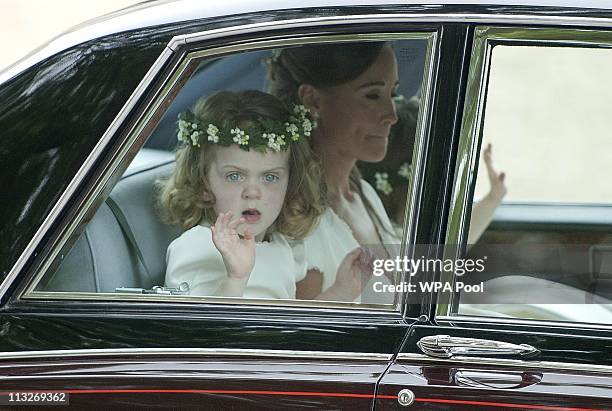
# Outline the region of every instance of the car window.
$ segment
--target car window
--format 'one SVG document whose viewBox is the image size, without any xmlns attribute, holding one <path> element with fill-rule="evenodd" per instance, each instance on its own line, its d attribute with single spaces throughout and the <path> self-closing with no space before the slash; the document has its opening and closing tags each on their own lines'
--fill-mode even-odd
<svg viewBox="0 0 612 411">
<path fill-rule="evenodd" d="M 606 73 L 612 65 L 612 54 L 610 50 L 594 48 L 498 45 L 493 47 L 483 131 L 483 142 L 493 144 L 496 164 L 508 174 L 506 202 L 611 203 L 612 187 L 608 182 L 612 171 L 612 139 L 610 135 L 612 119 L 609 115 L 609 97 L 612 93 L 612 82 L 608 81 Z M 478 171 L 476 198 L 484 197 L 488 189 L 486 169 L 481 162 Z"/>
<path fill-rule="evenodd" d="M 328 85 L 313 89 L 310 111 L 282 88 L 276 90 L 272 68 L 287 48 L 301 52 L 300 44 L 229 53 L 225 50 L 189 53 L 143 117 L 132 141 L 146 141 L 128 165 L 127 156 L 122 165 L 127 167 L 114 186 L 101 191 L 110 192 L 87 224 L 80 227 L 81 232 L 70 245 L 66 232 L 64 249 L 50 265 L 46 274 L 31 286 L 26 298 L 74 298 L 80 295 L 89 298 L 154 298 L 217 301 L 237 298 L 254 303 L 268 302 L 287 304 L 297 300 L 314 305 L 329 301 L 355 305 L 372 305 L 393 309 L 398 305 L 392 273 L 372 275 L 374 260 L 391 259 L 400 254 L 407 206 L 416 178 L 412 169 L 417 145 L 423 144 L 423 103 L 428 89 L 434 36 L 430 33 L 413 33 L 396 38 L 368 36 L 364 40 L 332 44 L 339 49 L 376 46 L 388 53 L 386 62 L 375 56 L 376 71 L 355 87 Z M 340 136 L 357 136 L 357 141 L 344 140 L 340 153 L 354 145 L 382 147 L 382 156 L 373 164 L 365 162 L 355 165 L 352 183 L 372 221 L 372 226 L 350 227 L 329 206 L 322 158 L 313 141 L 321 130 Z"/>
<path fill-rule="evenodd" d="M 489 202 L 495 210 L 492 221 L 477 241 L 469 241 L 463 259 L 482 263 L 473 272 L 459 276 L 454 272 L 458 301 L 455 307 L 459 315 L 513 317 L 526 319 L 604 323 L 612 323 L 611 252 L 612 237 L 609 233 L 612 211 L 609 181 L 611 174 L 609 129 L 612 124 L 607 114 L 612 83 L 608 74 L 612 67 L 611 34 L 607 33 L 591 33 L 563 30 L 527 30 L 481 29 L 482 48 L 474 47 L 481 64 L 489 64 L 488 75 L 480 80 L 480 102 L 482 109 L 476 117 L 464 114 L 463 136 L 472 135 L 474 147 L 479 147 L 478 169 L 474 201 L 465 221 L 470 220 L 470 230 L 478 221 L 479 206 Z M 503 171 L 503 186 L 507 192 L 502 203 L 491 201 L 490 188 Z M 488 171 L 486 156 L 492 156 Z"/>
</svg>

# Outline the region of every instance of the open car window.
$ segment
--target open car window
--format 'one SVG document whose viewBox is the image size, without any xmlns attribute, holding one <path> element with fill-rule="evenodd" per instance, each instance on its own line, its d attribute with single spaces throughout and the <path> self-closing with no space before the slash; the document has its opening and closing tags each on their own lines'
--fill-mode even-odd
<svg viewBox="0 0 612 411">
<path fill-rule="evenodd" d="M 140 119 L 129 141 L 144 142 L 131 161 L 127 153 L 136 151 L 136 143 L 117 164 L 124 170 L 114 185 L 101 188 L 98 209 L 81 212 L 81 220 L 65 233 L 43 272 L 31 284 L 23 298 L 146 299 L 219 302 L 238 299 L 245 303 L 318 305 L 333 302 L 358 307 L 398 308 L 400 299 L 393 286 L 400 278 L 392 275 L 372 275 L 370 261 L 369 274 L 361 274 L 358 296 L 340 297 L 325 291 L 337 283 L 338 265 L 325 259 L 330 252 L 338 261 L 358 245 L 352 235 L 342 242 L 325 237 L 343 223 L 327 206 L 324 199 L 323 178 L 314 172 L 319 161 L 309 140 L 307 147 L 312 151 L 306 161 L 293 160 L 290 128 L 295 125 L 301 138 L 306 139 L 316 118 L 305 117 L 279 96 L 271 97 L 266 62 L 272 60 L 281 47 L 252 45 L 244 50 L 226 49 L 189 52 Z M 371 35 L 339 40 L 348 44 L 358 42 L 391 42 L 400 85 L 394 92 L 393 103 L 398 119 L 389 136 L 387 155 L 381 162 L 357 164 L 361 172 L 360 187 L 369 209 L 376 216 L 377 232 L 382 244 L 367 244 L 381 258 L 393 258 L 402 252 L 402 239 L 406 237 L 405 225 L 411 214 L 409 205 L 419 178 L 413 165 L 424 139 L 424 113 L 432 67 L 435 33 L 411 33 L 402 35 Z M 237 294 L 227 258 L 223 258 L 221 239 L 213 236 L 213 228 L 221 211 L 214 208 L 220 204 L 235 213 L 225 221 L 224 226 L 242 216 L 244 225 L 267 226 L 254 234 L 254 263 Z M 248 122 L 228 128 L 201 113 L 216 113 L 225 102 L 222 97 L 202 110 L 203 98 L 215 99 L 224 92 L 239 99 L 238 110 L 244 105 L 255 105 L 245 90 L 255 90 L 261 106 L 270 106 L 269 99 L 281 101 L 290 114 L 286 120 L 264 124 L 276 133 L 276 138 L 252 133 Z M 303 209 L 315 201 L 304 193 L 316 186 L 320 191 L 320 211 L 307 218 L 303 216 L 284 217 L 288 195 Z M 241 227 L 229 246 L 239 260 L 250 252 L 243 247 L 251 238 Z M 208 185 L 195 187 L 189 199 L 183 198 L 185 181 L 194 184 L 184 173 L 204 176 Z M 196 160 L 182 164 L 180 158 L 186 146 L 198 151 Z M 240 145 L 254 144 L 264 136 L 266 148 L 243 150 Z M 279 195 L 274 187 L 284 181 L 286 192 Z M 295 220 L 308 228 L 308 234 L 301 233 Z M 301 47 L 298 40 L 287 44 L 282 47 Z M 235 144 L 222 146 L 216 139 L 227 142 L 229 137 Z M 184 212 L 189 207 L 198 207 L 198 213 Z M 345 223 L 340 229 L 352 233 Z M 308 238 L 316 232 L 316 241 Z"/>
<path fill-rule="evenodd" d="M 481 269 L 464 276 L 447 273 L 449 281 L 467 286 L 461 290 L 454 288 L 454 314 L 585 323 L 612 323 L 612 236 L 609 228 L 612 221 L 612 199 L 608 181 L 612 175 L 609 100 L 612 84 L 608 74 L 612 67 L 612 33 L 546 29 L 524 30 L 481 28 L 473 52 L 474 64 L 484 66 L 488 75 L 473 81 L 472 88 L 479 81 L 478 96 L 470 96 L 472 104 L 479 100 L 477 114 L 466 110 L 462 133 L 465 142 L 471 141 L 473 153 L 480 152 L 480 160 L 473 154 L 469 160 L 478 165 L 477 174 L 459 167 L 456 177 L 465 183 L 463 194 L 469 200 L 475 183 L 474 201 L 462 224 L 477 222 L 479 204 L 491 202 L 487 195 L 491 182 L 489 176 L 504 171 L 506 196 L 495 211 L 492 222 L 475 244 L 468 244 L 462 258 L 483 262 Z M 487 145 L 492 143 L 493 172 L 488 172 L 484 157 Z M 459 221 L 455 213 L 449 238 L 458 239 Z"/>
</svg>

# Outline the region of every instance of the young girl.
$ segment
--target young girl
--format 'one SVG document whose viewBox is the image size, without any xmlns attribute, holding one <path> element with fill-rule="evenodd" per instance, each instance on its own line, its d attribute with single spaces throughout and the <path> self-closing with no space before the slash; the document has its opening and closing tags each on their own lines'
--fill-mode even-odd
<svg viewBox="0 0 612 411">
<path fill-rule="evenodd" d="M 257 91 L 230 92 L 226 91 L 198 101 L 193 112 L 188 110 L 180 115 L 178 139 L 185 144 L 177 150 L 175 171 L 162 188 L 161 203 L 167 212 L 169 222 L 182 224 L 187 230 L 167 248 L 166 286 L 175 287 L 182 282 L 188 282 L 191 295 L 226 296 L 257 298 L 294 299 L 296 292 L 296 283 L 305 277 L 307 267 L 302 241 L 324 210 L 319 165 L 313 158 L 308 141 L 312 127 L 307 110 L 301 106 L 294 107 L 292 111 L 272 95 Z M 355 249 L 338 271 L 338 281 L 318 297 L 324 299 L 344 299 L 358 291 L 363 262 L 359 259 L 361 252 Z"/>
</svg>

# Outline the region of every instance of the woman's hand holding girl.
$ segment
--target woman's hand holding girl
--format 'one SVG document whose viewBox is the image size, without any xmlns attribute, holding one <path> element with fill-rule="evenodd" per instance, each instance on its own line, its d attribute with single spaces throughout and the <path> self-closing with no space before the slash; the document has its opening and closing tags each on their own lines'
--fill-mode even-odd
<svg viewBox="0 0 612 411">
<path fill-rule="evenodd" d="M 363 288 L 368 282 L 372 275 L 374 255 L 370 250 L 365 247 L 358 247 L 347 254 L 338 267 L 335 283 L 315 299 L 319 300 L 340 301 L 352 301 L 361 295 Z"/>
</svg>

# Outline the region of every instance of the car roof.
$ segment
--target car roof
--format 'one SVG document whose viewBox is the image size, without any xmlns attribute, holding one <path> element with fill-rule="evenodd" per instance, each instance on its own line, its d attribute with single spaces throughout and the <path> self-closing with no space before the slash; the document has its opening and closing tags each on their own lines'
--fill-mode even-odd
<svg viewBox="0 0 612 411">
<path fill-rule="evenodd" d="M 527 7 L 537 8 L 542 7 L 580 9 L 589 9 L 605 11 L 612 10 L 612 3 L 608 0 L 493 0 L 481 1 L 451 0 L 432 2 L 417 0 L 292 0 L 226 0 L 222 2 L 204 2 L 200 0 L 150 0 L 92 19 L 75 26 L 34 50 L 17 62 L 0 71 L 0 85 L 29 67 L 57 53 L 82 43 L 108 35 L 155 26 L 233 15 L 245 15 L 261 12 L 288 10 L 303 10 L 316 8 L 401 6 L 419 6 L 419 11 L 426 13 L 433 13 L 446 6 L 452 6 L 455 13 L 476 11 L 484 13 L 491 13 L 495 7 L 503 6 L 506 13 L 514 8 L 519 9 Z"/>
</svg>

